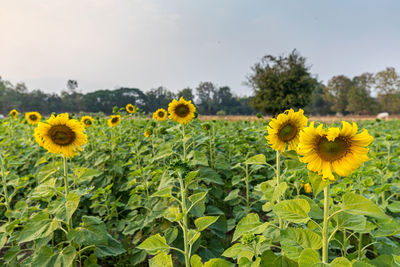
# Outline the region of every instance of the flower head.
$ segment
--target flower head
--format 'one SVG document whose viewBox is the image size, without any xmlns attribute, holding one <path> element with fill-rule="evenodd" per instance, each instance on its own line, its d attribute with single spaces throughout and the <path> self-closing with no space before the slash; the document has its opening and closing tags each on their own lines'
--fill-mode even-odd
<svg viewBox="0 0 400 267">
<path fill-rule="evenodd" d="M 367 146 L 372 142 L 373 138 L 365 128 L 361 133 L 357 133 L 358 129 L 356 123 L 351 124 L 343 120 L 341 128 L 332 127 L 328 129 L 324 129 L 322 124 L 314 128 L 314 121 L 300 133 L 300 142 L 298 148 L 298 153 L 303 157 L 299 158 L 302 162 L 307 163 L 307 168 L 312 171 L 317 172 L 322 176 L 324 180 L 328 179 L 332 181 L 336 180 L 334 173 L 340 176 L 346 176 L 359 167 L 365 162 L 369 160 L 367 154 L 369 150 Z"/>
</svg>

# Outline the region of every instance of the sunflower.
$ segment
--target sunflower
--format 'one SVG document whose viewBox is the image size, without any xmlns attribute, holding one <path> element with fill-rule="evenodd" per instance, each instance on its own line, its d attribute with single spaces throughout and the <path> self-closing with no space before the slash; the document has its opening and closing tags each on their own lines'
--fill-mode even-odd
<svg viewBox="0 0 400 267">
<path fill-rule="evenodd" d="M 358 128 L 355 123 L 351 124 L 343 120 L 341 129 L 334 127 L 324 130 L 322 124 L 315 128 L 313 122 L 300 133 L 300 141 L 298 149 L 298 153 L 303 156 L 299 159 L 304 163 L 308 163 L 307 168 L 312 171 L 322 174 L 324 180 L 328 179 L 332 181 L 337 181 L 333 172 L 340 176 L 346 176 L 363 164 L 364 162 L 369 160 L 367 154 L 370 149 L 366 148 L 372 141 L 373 137 L 364 129 L 361 133 L 357 134 Z"/>
<path fill-rule="evenodd" d="M 312 193 L 312 187 L 310 183 L 307 183 L 303 185 L 304 192 L 308 194 L 311 193 Z"/>
<path fill-rule="evenodd" d="M 284 152 L 288 145 L 288 150 L 295 150 L 299 142 L 299 135 L 302 129 L 307 126 L 308 119 L 304 116 L 304 112 L 301 108 L 297 113 L 292 108 L 278 115 L 276 119 L 272 119 L 268 127 L 268 136 L 265 137 L 271 147 L 275 150 L 279 151 Z"/>
<path fill-rule="evenodd" d="M 26 111 L 25 116 L 29 124 L 35 125 L 39 123 L 42 117 L 40 114 L 41 113 L 35 112 L 27 112 Z"/>
<path fill-rule="evenodd" d="M 162 121 L 166 120 L 167 116 L 167 112 L 166 110 L 161 108 L 161 109 L 156 110 L 153 114 L 153 119 L 155 120 Z"/>
<path fill-rule="evenodd" d="M 194 118 L 196 109 L 194 105 L 189 101 L 184 100 L 182 96 L 178 102 L 175 98 L 169 105 L 168 108 L 169 118 L 181 124 L 185 124 L 189 122 Z"/>
<path fill-rule="evenodd" d="M 83 127 L 80 122 L 74 119 L 69 119 L 68 113 L 64 113 L 56 116 L 52 115 L 47 121 L 46 123 L 40 122 L 34 132 L 34 136 L 37 143 L 44 148 L 49 152 L 57 154 L 61 154 L 66 157 L 71 157 L 75 156 L 78 150 L 82 151 L 81 146 L 87 143 L 87 135 L 83 131 Z"/>
<path fill-rule="evenodd" d="M 108 126 L 113 127 L 113 126 L 117 126 L 120 122 L 121 120 L 121 116 L 119 115 L 112 115 L 110 119 L 108 119 Z"/>
<path fill-rule="evenodd" d="M 9 116 L 13 117 L 11 118 L 16 118 L 18 115 L 19 114 L 17 110 L 14 109 L 10 111 Z"/>
<path fill-rule="evenodd" d="M 145 137 L 148 138 L 152 135 L 152 131 L 148 129 L 148 130 L 145 131 L 144 134 Z"/>
<path fill-rule="evenodd" d="M 94 119 L 90 116 L 84 116 L 81 118 L 81 122 L 82 124 L 85 128 L 88 127 L 92 126 L 94 123 Z"/>
<path fill-rule="evenodd" d="M 132 114 L 136 112 L 136 110 L 135 106 L 134 106 L 131 104 L 127 104 L 126 106 L 126 110 L 127 112 Z"/>
</svg>

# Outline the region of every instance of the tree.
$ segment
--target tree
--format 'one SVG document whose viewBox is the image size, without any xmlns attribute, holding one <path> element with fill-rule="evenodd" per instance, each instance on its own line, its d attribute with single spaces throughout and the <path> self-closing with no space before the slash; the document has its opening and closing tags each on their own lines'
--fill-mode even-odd
<svg viewBox="0 0 400 267">
<path fill-rule="evenodd" d="M 214 84 L 210 82 L 201 82 L 197 88 L 196 87 L 196 92 L 198 99 L 197 107 L 198 106 L 200 113 L 205 114 L 215 114 L 217 110 L 216 111 L 217 107 L 213 104 L 215 104 L 214 98 L 215 99 L 216 90 L 217 90 Z"/>
<path fill-rule="evenodd" d="M 387 67 L 384 71 L 378 72 L 375 76 L 375 86 L 377 90 L 378 94 L 378 100 L 382 106 L 384 111 L 392 113 L 400 113 L 400 76 L 393 67 Z"/>
<path fill-rule="evenodd" d="M 376 102 L 371 96 L 371 90 L 374 83 L 374 75 L 370 73 L 364 73 L 360 75 L 353 78 L 351 87 L 347 93 L 347 100 L 348 104 L 347 105 L 346 110 L 352 113 L 361 114 L 369 114 L 377 112 L 378 106 Z"/>
<path fill-rule="evenodd" d="M 333 113 L 331 109 L 331 104 L 325 100 L 324 95 L 324 85 L 320 82 L 318 85 L 312 93 L 310 101 L 304 109 L 306 113 L 308 113 L 318 115 L 326 115 L 331 114 Z"/>
<path fill-rule="evenodd" d="M 189 88 L 185 88 L 179 91 L 177 95 L 178 98 L 182 97 L 186 100 L 189 101 L 187 100 L 192 100 L 192 103 L 194 99 L 194 95 L 192 89 L 188 87 Z"/>
<path fill-rule="evenodd" d="M 164 87 L 160 86 L 160 87 L 153 89 L 149 90 L 146 94 L 146 104 L 145 111 L 150 112 L 154 112 L 156 109 L 161 108 L 167 108 L 169 103 L 176 97 L 174 93 L 170 91 L 169 91 Z"/>
<path fill-rule="evenodd" d="M 348 101 L 347 97 L 348 93 L 353 85 L 351 79 L 343 75 L 339 75 L 331 78 L 328 83 L 324 90 L 324 100 L 331 104 L 331 110 L 337 113 L 341 113 L 342 114 L 346 113 L 346 108 L 348 105 Z"/>
<path fill-rule="evenodd" d="M 257 110 L 262 112 L 276 114 L 290 108 L 302 108 L 309 103 L 312 93 L 318 83 L 316 79 L 312 77 L 306 64 L 306 59 L 299 54 L 295 49 L 291 53 L 286 56 L 280 56 L 276 57 L 271 55 L 264 56 L 260 62 L 255 64 L 252 68 L 252 74 L 247 77 L 247 84 L 254 89 L 254 96 L 250 104 Z"/>
</svg>

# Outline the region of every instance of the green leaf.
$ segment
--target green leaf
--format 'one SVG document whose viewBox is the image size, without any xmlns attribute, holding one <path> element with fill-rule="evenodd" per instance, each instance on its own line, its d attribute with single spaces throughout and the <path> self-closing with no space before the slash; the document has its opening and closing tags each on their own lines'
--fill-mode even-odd
<svg viewBox="0 0 400 267">
<path fill-rule="evenodd" d="M 250 213 L 245 217 L 241 219 L 236 227 L 232 240 L 232 242 L 236 241 L 239 237 L 240 238 L 243 234 L 248 233 L 258 234 L 263 232 L 268 225 L 268 223 L 264 223 L 264 224 L 260 222 L 258 214 L 252 213 Z"/>
<path fill-rule="evenodd" d="M 294 261 L 284 256 L 280 256 L 276 255 L 270 250 L 263 252 L 261 256 L 261 262 L 260 267 L 284 267 L 298 267 L 298 264 Z"/>
<path fill-rule="evenodd" d="M 210 260 L 204 264 L 204 267 L 233 267 L 234 265 L 234 264 L 222 259 L 212 259 Z"/>
<path fill-rule="evenodd" d="M 212 224 L 216 222 L 219 218 L 219 216 L 203 216 L 205 217 L 201 217 L 195 220 L 195 224 L 197 228 L 197 230 L 201 232 L 202 231 L 206 229 Z"/>
<path fill-rule="evenodd" d="M 152 197 L 171 197 L 171 187 L 167 187 L 157 191 L 150 196 Z"/>
<path fill-rule="evenodd" d="M 363 261 L 358 260 L 354 262 L 353 263 L 352 267 L 374 267 L 374 265 L 367 263 Z"/>
<path fill-rule="evenodd" d="M 46 237 L 51 234 L 57 229 L 59 228 L 59 222 L 56 220 L 52 220 L 49 218 L 49 214 L 44 212 L 40 212 L 35 215 L 29 219 L 25 226 L 22 230 L 18 238 L 19 243 L 27 242 L 41 238 Z"/>
<path fill-rule="evenodd" d="M 67 197 L 67 200 L 65 204 L 66 220 L 68 221 L 72 216 L 74 212 L 75 212 L 79 205 L 80 199 L 79 195 L 75 192 L 70 192 Z"/>
<path fill-rule="evenodd" d="M 347 259 L 343 257 L 337 257 L 339 258 L 335 258 L 331 263 L 331 266 L 334 267 L 352 267 L 352 263 Z"/>
<path fill-rule="evenodd" d="M 300 253 L 300 256 L 298 261 L 299 267 L 308 267 L 312 266 L 312 265 L 320 262 L 319 255 L 317 251 L 309 248 L 305 249 Z"/>
<path fill-rule="evenodd" d="M 229 192 L 231 193 L 227 194 L 229 195 L 225 197 L 224 201 L 227 201 L 234 200 L 240 197 L 239 195 L 240 189 L 235 189 Z"/>
<path fill-rule="evenodd" d="M 138 247 L 140 249 L 146 250 L 146 252 L 153 255 L 162 252 L 168 252 L 170 248 L 166 241 L 166 239 L 159 234 L 158 234 L 151 236 L 142 242 Z"/>
<path fill-rule="evenodd" d="M 53 266 L 61 266 L 66 267 L 75 266 L 74 261 L 75 258 L 77 253 L 76 252 L 75 248 L 71 246 L 68 246 L 62 250 L 57 256 L 55 260 L 55 265 Z"/>
<path fill-rule="evenodd" d="M 291 259 L 297 261 L 302 251 L 307 248 L 311 249 L 316 250 L 320 249 L 322 245 L 322 239 L 318 234 L 307 229 L 299 228 L 288 228 L 281 231 L 281 245 L 285 255 L 286 256 Z"/>
<path fill-rule="evenodd" d="M 190 264 L 191 262 L 191 267 L 203 267 L 203 263 L 202 262 L 201 257 L 195 254 L 196 255 L 192 255 L 191 257 Z"/>
<path fill-rule="evenodd" d="M 152 162 L 155 162 L 159 160 L 172 155 L 173 154 L 173 150 L 171 145 L 169 144 L 166 144 L 162 145 L 156 154 L 152 158 Z"/>
<path fill-rule="evenodd" d="M 90 245 L 107 244 L 108 240 L 108 233 L 105 224 L 99 218 L 91 216 L 83 216 L 81 225 L 69 233 L 69 240 L 77 243 L 81 245 Z"/>
<path fill-rule="evenodd" d="M 363 196 L 352 193 L 348 192 L 350 193 L 346 193 L 343 197 L 343 200 L 342 209 L 349 212 L 350 213 L 370 216 L 372 217 L 383 218 L 387 218 L 388 216 L 375 204 L 370 200 L 363 197 Z"/>
<path fill-rule="evenodd" d="M 287 183 L 285 182 L 280 183 L 278 186 L 275 187 L 272 197 L 271 202 L 275 202 L 276 201 L 284 194 L 287 189 Z"/>
<path fill-rule="evenodd" d="M 282 218 L 291 222 L 298 223 L 307 223 L 310 218 L 309 218 L 308 214 L 310 211 L 310 206 L 307 200 L 303 199 L 295 199 L 291 200 L 285 200 L 280 202 L 276 204 L 273 208 L 274 213 L 281 217 Z"/>
<path fill-rule="evenodd" d="M 348 229 L 356 231 L 361 231 L 365 229 L 366 225 L 366 219 L 363 215 L 351 214 L 346 212 L 342 212 L 333 217 L 335 218 L 334 219 L 337 223 L 337 227 L 340 229 Z"/>
<path fill-rule="evenodd" d="M 206 154 L 200 151 L 194 151 L 193 158 L 191 163 L 193 164 L 191 165 L 196 165 L 209 166 L 208 162 L 208 158 Z"/>
<path fill-rule="evenodd" d="M 162 252 L 149 260 L 149 266 L 152 267 L 173 267 L 172 257 L 166 253 L 164 252 Z"/>
<path fill-rule="evenodd" d="M 122 254 L 126 252 L 122 244 L 115 239 L 109 234 L 107 234 L 107 238 L 106 242 L 103 242 L 96 245 L 95 254 L 97 257 L 102 258 L 100 257 L 116 256 Z"/>
<path fill-rule="evenodd" d="M 333 183 L 333 182 L 328 180 L 326 181 L 323 180 L 321 176 L 314 172 L 310 171 L 308 173 L 309 179 L 311 183 L 313 190 L 313 195 L 316 196 L 327 186 Z"/>
<path fill-rule="evenodd" d="M 21 248 L 17 246 L 12 246 L 14 247 L 9 248 L 5 253 L 2 259 L 3 260 L 7 263 L 10 263 L 16 259 L 18 255 L 21 250 Z"/>
<path fill-rule="evenodd" d="M 395 213 L 400 213 L 400 201 L 395 201 L 391 203 L 386 207 L 392 212 Z"/>
<path fill-rule="evenodd" d="M 191 229 L 191 230 L 188 231 L 188 236 L 189 242 L 191 245 L 195 243 L 200 236 L 201 235 L 199 231 Z"/>
<path fill-rule="evenodd" d="M 199 173 L 198 175 L 199 179 L 203 181 L 208 185 L 211 183 L 214 184 L 223 185 L 225 184 L 221 177 L 216 171 L 211 168 L 207 167 L 202 167 L 199 169 Z"/>
<path fill-rule="evenodd" d="M 81 167 L 77 168 L 74 168 L 73 173 L 74 173 L 76 177 L 75 182 L 76 180 L 76 183 L 80 184 L 84 182 L 90 182 L 93 178 L 98 176 L 102 174 L 103 172 L 96 169 L 87 168 Z"/>
<path fill-rule="evenodd" d="M 259 154 L 257 155 L 256 155 L 252 157 L 251 157 L 245 161 L 245 164 L 250 165 L 254 164 L 261 165 L 265 165 L 266 163 L 266 158 L 264 154 Z"/>
<path fill-rule="evenodd" d="M 56 259 L 53 258 L 54 254 L 53 250 L 49 247 L 47 246 L 43 246 L 34 254 L 31 266 L 36 266 L 47 267 L 55 266 L 54 264 L 54 260 Z"/>
</svg>

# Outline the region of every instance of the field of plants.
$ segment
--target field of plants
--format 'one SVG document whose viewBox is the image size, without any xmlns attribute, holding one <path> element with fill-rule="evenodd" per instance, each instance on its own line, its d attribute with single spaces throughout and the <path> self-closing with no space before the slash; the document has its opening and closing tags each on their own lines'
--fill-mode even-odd
<svg viewBox="0 0 400 267">
<path fill-rule="evenodd" d="M 400 120 L 381 121 L 377 120 L 328 125 L 309 121 L 299 112 L 288 111 L 273 120 L 241 121 L 199 121 L 192 104 L 181 99 L 170 104 L 168 111 L 159 109 L 151 118 L 137 112 L 133 106 L 115 110 L 112 117 L 80 117 L 70 114 L 53 115 L 49 120 L 36 113 L 23 114 L 11 113 L 9 118 L 0 121 L 0 192 L 0 260 L 2 266 L 160 266 L 212 267 L 237 266 L 246 267 L 269 266 L 325 266 L 340 267 L 400 266 L 400 158 Z"/>
</svg>

